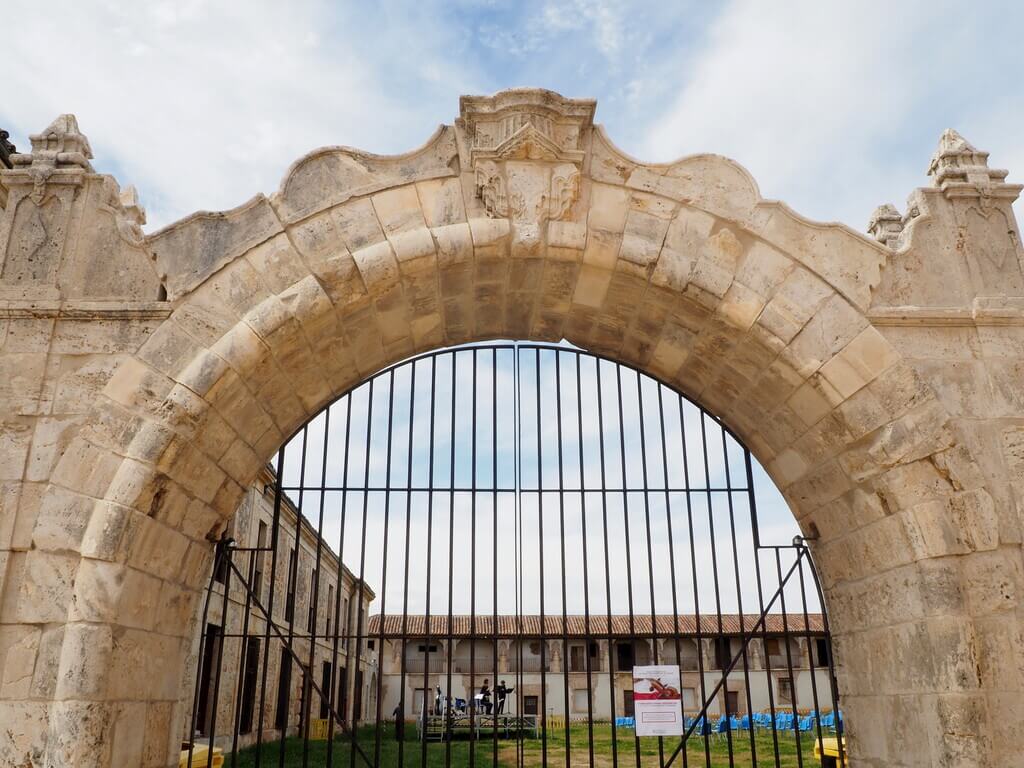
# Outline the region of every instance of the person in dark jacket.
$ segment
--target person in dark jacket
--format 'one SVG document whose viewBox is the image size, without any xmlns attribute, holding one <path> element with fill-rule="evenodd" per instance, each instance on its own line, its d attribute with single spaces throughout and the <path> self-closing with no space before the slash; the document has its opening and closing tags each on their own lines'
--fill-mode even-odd
<svg viewBox="0 0 1024 768">
<path fill-rule="evenodd" d="M 506 683 L 503 679 L 496 689 L 497 711 L 498 714 L 503 714 L 507 695 L 516 690 L 512 687 L 506 687 Z"/>
<path fill-rule="evenodd" d="M 479 693 L 480 693 L 480 698 L 481 704 L 486 714 L 491 714 L 493 708 L 491 698 L 490 690 L 488 685 L 489 681 L 485 679 Z"/>
</svg>

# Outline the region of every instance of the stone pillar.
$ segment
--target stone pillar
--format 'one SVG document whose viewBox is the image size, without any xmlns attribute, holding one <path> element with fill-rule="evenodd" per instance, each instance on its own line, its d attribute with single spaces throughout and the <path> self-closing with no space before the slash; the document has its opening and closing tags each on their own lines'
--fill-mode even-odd
<svg viewBox="0 0 1024 768">
<path fill-rule="evenodd" d="M 932 485 L 946 494 L 943 499 L 915 488 L 911 473 L 890 473 L 881 493 L 880 515 L 902 517 L 915 565 L 876 579 L 871 594 L 887 594 L 861 633 L 840 640 L 836 651 L 852 682 L 863 665 L 874 665 L 880 680 L 893 679 L 893 689 L 859 685 L 841 691 L 843 708 L 851 723 L 863 722 L 869 730 L 853 727 L 870 765 L 899 764 L 908 759 L 902 734 L 925 727 L 930 735 L 920 749 L 930 751 L 931 764 L 985 766 L 1024 764 L 1024 674 L 1024 622 L 1018 605 L 1024 590 L 1024 561 L 1021 550 L 1024 516 L 1024 302 L 1024 257 L 1012 205 L 1023 187 L 1006 182 L 1007 171 L 988 167 L 988 153 L 977 149 L 954 130 L 946 130 L 927 170 L 932 184 L 911 194 L 905 216 L 886 205 L 872 217 L 871 234 L 895 250 L 874 293 L 869 318 L 915 371 L 920 426 L 942 407 L 952 418 L 942 440 L 948 448 L 930 459 Z M 870 448 L 881 466 L 896 461 L 909 444 L 907 436 L 892 431 Z M 827 594 L 833 606 L 842 611 L 855 589 L 840 588 Z"/>
<path fill-rule="evenodd" d="M 143 241 L 144 213 L 132 189 L 122 193 L 113 178 L 93 172 L 89 142 L 72 115 L 61 115 L 39 134 L 31 136 L 32 152 L 12 155 L 12 170 L 0 169 L 0 303 L 0 677 L 0 718 L 11 738 L 0 738 L 0 765 L 162 765 L 171 744 L 179 738 L 179 668 L 192 643 L 193 596 L 177 582 L 187 550 L 161 544 L 151 563 L 114 554 L 125 520 L 87 532 L 88 521 L 110 479 L 111 466 L 100 466 L 80 435 L 113 371 L 169 314 L 152 258 Z M 59 463 L 90 479 L 90 495 L 82 496 L 49 481 Z M 169 678 L 159 666 L 114 664 L 116 652 L 122 658 L 165 658 L 177 671 Z M 111 420 L 89 433 L 94 445 L 127 424 Z M 132 597 L 115 615 L 112 607 L 122 593 Z M 154 574 L 162 567 L 169 581 Z"/>
</svg>

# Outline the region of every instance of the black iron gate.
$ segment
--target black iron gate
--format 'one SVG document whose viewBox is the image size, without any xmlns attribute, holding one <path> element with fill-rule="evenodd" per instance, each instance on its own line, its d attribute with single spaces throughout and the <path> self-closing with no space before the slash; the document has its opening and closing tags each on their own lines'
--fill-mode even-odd
<svg viewBox="0 0 1024 768">
<path fill-rule="evenodd" d="M 318 414 L 285 445 L 242 505 L 231 532 L 220 544 L 201 620 L 189 752 L 221 748 L 227 765 L 470 766 L 803 765 L 842 751 L 842 726 L 826 615 L 809 553 L 786 506 L 750 454 L 722 423 L 683 396 L 641 372 L 568 346 L 508 343 L 458 347 L 421 356 L 381 371 Z M 650 712 L 642 700 L 653 695 L 680 704 L 683 734 L 641 738 Z M 634 681 L 634 670 L 653 665 L 677 668 L 679 681 Z M 634 684 L 649 692 L 634 700 Z"/>
</svg>

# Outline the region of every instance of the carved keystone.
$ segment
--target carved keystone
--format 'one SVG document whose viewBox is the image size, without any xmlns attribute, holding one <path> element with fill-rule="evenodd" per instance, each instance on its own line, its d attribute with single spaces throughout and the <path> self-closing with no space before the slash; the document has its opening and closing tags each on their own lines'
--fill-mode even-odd
<svg viewBox="0 0 1024 768">
<path fill-rule="evenodd" d="M 475 174 L 476 192 L 490 217 L 510 219 L 512 234 L 512 255 L 529 256 L 539 254 L 546 239 L 547 222 L 566 218 L 579 195 L 580 173 L 585 155 L 584 140 L 593 123 L 596 101 L 568 99 L 549 91 L 538 89 L 512 89 L 489 97 L 465 96 L 460 99 L 460 117 L 456 123 L 464 132 L 469 146 L 470 164 Z"/>
</svg>

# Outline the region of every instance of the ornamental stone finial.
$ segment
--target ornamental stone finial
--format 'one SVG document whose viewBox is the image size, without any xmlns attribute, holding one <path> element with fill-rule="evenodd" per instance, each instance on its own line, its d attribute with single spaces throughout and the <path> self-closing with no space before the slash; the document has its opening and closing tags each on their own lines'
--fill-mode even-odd
<svg viewBox="0 0 1024 768">
<path fill-rule="evenodd" d="M 870 217 L 868 225 L 868 233 L 878 241 L 887 246 L 894 247 L 902 234 L 904 224 L 902 216 L 893 204 L 888 203 L 877 207 Z"/>
<path fill-rule="evenodd" d="M 512 250 L 515 255 L 526 256 L 538 253 L 546 239 L 548 224 L 566 218 L 579 195 L 580 174 L 585 156 L 585 137 L 593 124 L 596 101 L 569 99 L 544 89 L 512 89 L 489 96 L 463 96 L 460 100 L 460 116 L 456 124 L 464 133 L 468 147 L 469 161 L 475 175 L 475 189 L 489 217 L 509 219 L 512 232 Z"/>
<path fill-rule="evenodd" d="M 1008 170 L 988 168 L 988 152 L 979 150 L 954 129 L 946 129 L 941 136 L 938 147 L 929 164 L 928 174 L 932 179 L 933 186 L 940 188 L 947 198 L 963 197 L 988 199 L 995 198 L 1015 200 L 1022 189 L 1021 185 L 1004 183 Z"/>
<path fill-rule="evenodd" d="M 93 157 L 90 145 L 86 136 L 80 132 L 76 117 L 72 114 L 63 114 L 56 118 L 43 132 L 29 136 L 32 147 L 31 154 L 16 154 L 12 156 L 13 165 L 47 165 L 54 168 L 77 167 L 92 173 L 93 170 L 89 161 Z"/>
<path fill-rule="evenodd" d="M 93 156 L 87 137 L 81 133 L 75 115 L 63 113 L 39 134 L 30 135 L 32 149 L 31 153 L 12 155 L 10 159 L 14 169 L 25 168 L 33 182 L 32 201 L 40 205 L 47 196 L 47 183 L 59 176 L 72 176 L 76 179 L 83 173 L 92 173 L 93 169 L 89 161 Z"/>
</svg>

